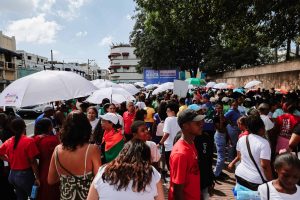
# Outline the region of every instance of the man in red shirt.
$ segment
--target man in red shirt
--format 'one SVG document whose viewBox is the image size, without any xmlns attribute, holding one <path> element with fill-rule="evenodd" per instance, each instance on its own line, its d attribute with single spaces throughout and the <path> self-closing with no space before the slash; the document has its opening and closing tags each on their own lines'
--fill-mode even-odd
<svg viewBox="0 0 300 200">
<path fill-rule="evenodd" d="M 197 151 L 194 144 L 194 140 L 195 136 L 203 134 L 202 133 L 205 115 L 198 115 L 197 112 L 190 109 L 188 109 L 181 112 L 178 117 L 178 123 L 182 131 L 182 136 L 173 147 L 170 157 L 170 181 L 169 200 L 201 200 L 200 183 L 200 173 L 198 165 L 198 156 Z"/>
<path fill-rule="evenodd" d="M 133 136 L 131 132 L 131 126 L 134 120 L 135 114 L 135 110 L 134 103 L 132 102 L 128 102 L 127 105 L 127 110 L 128 111 L 124 112 L 123 116 L 124 124 L 124 134 L 127 142 L 128 141 L 133 138 Z"/>
</svg>

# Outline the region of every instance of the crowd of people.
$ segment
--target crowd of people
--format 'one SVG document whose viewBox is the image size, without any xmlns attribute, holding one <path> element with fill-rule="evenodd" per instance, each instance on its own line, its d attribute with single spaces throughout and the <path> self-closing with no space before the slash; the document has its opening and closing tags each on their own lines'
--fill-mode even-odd
<svg viewBox="0 0 300 200">
<path fill-rule="evenodd" d="M 37 199 L 43 200 L 68 199 L 132 199 L 151 199 L 162 200 L 167 195 L 170 200 L 176 199 L 207 200 L 213 193 L 215 183 L 221 183 L 229 178 L 225 170 L 235 172 L 236 184 L 233 191 L 237 199 L 242 194 L 259 195 L 261 199 L 300 199 L 300 162 L 298 155 L 300 144 L 300 91 L 293 91 L 284 94 L 271 90 L 258 89 L 254 90 L 233 92 L 233 90 L 216 90 L 208 88 L 198 88 L 179 98 L 169 90 L 156 95 L 142 91 L 136 95 L 136 101 L 116 104 L 105 98 L 97 105 L 91 105 L 82 98 L 61 102 L 56 102 L 44 108 L 44 112 L 35 121 L 34 133 L 26 133 L 26 124 L 22 118 L 4 111 L 0 113 L 0 159 L 0 186 L 3 190 L 1 199 L 15 199 L 22 200 L 30 197 L 33 184 L 38 187 Z M 163 183 L 169 183 L 169 194 L 164 194 Z"/>
</svg>

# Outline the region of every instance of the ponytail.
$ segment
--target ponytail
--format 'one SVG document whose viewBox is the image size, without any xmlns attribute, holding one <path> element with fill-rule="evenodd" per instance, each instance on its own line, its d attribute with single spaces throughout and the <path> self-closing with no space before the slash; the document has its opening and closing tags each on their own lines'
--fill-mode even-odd
<svg viewBox="0 0 300 200">
<path fill-rule="evenodd" d="M 14 119 L 13 121 L 12 119 L 11 125 L 11 129 L 13 133 L 13 134 L 15 137 L 14 145 L 13 149 L 16 149 L 19 141 L 22 135 L 25 131 L 26 127 L 26 125 L 23 119 Z"/>
</svg>

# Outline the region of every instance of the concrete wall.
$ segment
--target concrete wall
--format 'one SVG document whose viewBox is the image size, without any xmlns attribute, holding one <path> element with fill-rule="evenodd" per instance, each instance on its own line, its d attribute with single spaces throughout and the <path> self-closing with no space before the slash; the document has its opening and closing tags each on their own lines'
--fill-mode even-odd
<svg viewBox="0 0 300 200">
<path fill-rule="evenodd" d="M 242 87 L 248 82 L 252 80 L 258 80 L 262 82 L 259 87 L 268 89 L 272 88 L 293 89 L 300 89 L 300 61 L 294 61 L 292 62 L 286 62 L 270 65 L 265 65 L 263 66 L 244 69 L 237 70 L 220 74 L 209 76 L 208 79 L 218 82 L 226 82 L 232 84 L 236 87 Z"/>
<path fill-rule="evenodd" d="M 4 48 L 5 49 L 11 50 L 12 51 L 16 51 L 16 41 L 14 36 L 10 37 L 3 34 L 1 30 L 0 32 L 0 47 Z"/>
</svg>

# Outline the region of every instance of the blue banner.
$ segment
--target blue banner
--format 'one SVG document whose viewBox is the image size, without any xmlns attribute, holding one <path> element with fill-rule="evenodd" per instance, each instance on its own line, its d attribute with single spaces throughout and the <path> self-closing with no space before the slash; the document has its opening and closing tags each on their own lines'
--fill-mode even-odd
<svg viewBox="0 0 300 200">
<path fill-rule="evenodd" d="M 178 70 L 157 70 L 145 69 L 144 72 L 144 82 L 146 82 L 146 85 L 153 84 L 161 84 L 167 82 L 173 82 L 173 81 L 178 79 L 179 75 L 179 74 Z"/>
</svg>

